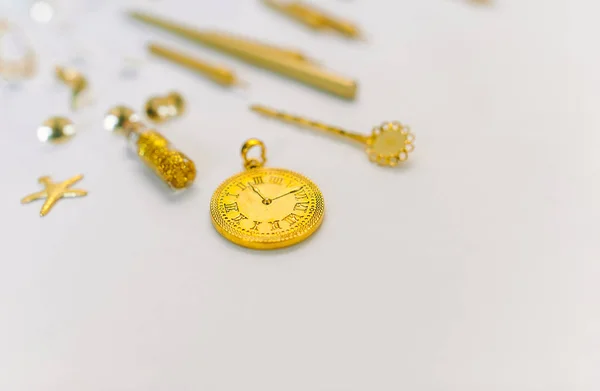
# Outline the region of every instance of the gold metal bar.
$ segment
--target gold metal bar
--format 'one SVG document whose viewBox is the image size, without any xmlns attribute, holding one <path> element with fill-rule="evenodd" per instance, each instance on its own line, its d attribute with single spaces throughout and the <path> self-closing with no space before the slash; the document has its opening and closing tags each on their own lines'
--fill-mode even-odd
<svg viewBox="0 0 600 391">
<path fill-rule="evenodd" d="M 334 18 L 327 16 L 326 17 L 328 25 L 335 30 L 346 36 L 346 37 L 356 39 L 362 36 L 361 32 L 358 26 L 350 21 L 344 20 L 338 18 Z"/>
<path fill-rule="evenodd" d="M 277 0 L 263 0 L 264 4 L 299 22 L 304 24 L 313 29 L 320 30 L 330 28 L 350 38 L 359 38 L 361 35 L 360 30 L 357 25 L 351 22 L 332 15 L 314 6 L 306 4 L 300 1 L 288 2 L 284 2 Z"/>
<path fill-rule="evenodd" d="M 333 126 L 325 124 L 298 116 L 293 115 L 260 105 L 253 105 L 249 108 L 255 112 L 267 117 L 273 118 L 302 127 L 313 129 L 343 137 L 362 144 L 367 144 L 369 137 L 359 133 L 352 132 Z"/>
<path fill-rule="evenodd" d="M 296 2 L 290 3 L 286 3 L 275 0 L 263 0 L 263 3 L 273 9 L 285 15 L 298 22 L 302 23 L 311 28 L 318 30 L 323 29 L 328 27 L 327 23 L 324 17 L 316 12 L 313 11 L 301 4 Z"/>
<path fill-rule="evenodd" d="M 234 72 L 230 69 L 223 66 L 210 64 L 202 60 L 184 54 L 180 52 L 175 51 L 163 46 L 152 43 L 148 45 L 148 50 L 152 53 L 196 72 L 223 86 L 232 86 L 238 84 L 239 82 Z"/>
<path fill-rule="evenodd" d="M 146 23 L 166 30 L 195 42 L 203 44 L 229 54 L 254 65 L 275 72 L 313 87 L 347 99 L 354 99 L 357 91 L 357 83 L 353 80 L 323 70 L 310 63 L 286 56 L 282 56 L 280 51 L 265 50 L 263 45 L 257 52 L 257 45 L 245 41 L 242 45 L 237 41 L 221 34 L 207 33 L 159 18 L 137 12 L 132 12 L 131 17 Z"/>
<path fill-rule="evenodd" d="M 288 58 L 292 60 L 302 61 L 310 63 L 317 63 L 314 60 L 307 57 L 300 51 L 282 48 L 254 40 L 220 32 L 210 31 L 206 31 L 205 34 L 214 36 L 224 40 L 228 40 L 233 43 L 250 48 L 265 55 L 281 56 L 283 58 Z"/>
</svg>

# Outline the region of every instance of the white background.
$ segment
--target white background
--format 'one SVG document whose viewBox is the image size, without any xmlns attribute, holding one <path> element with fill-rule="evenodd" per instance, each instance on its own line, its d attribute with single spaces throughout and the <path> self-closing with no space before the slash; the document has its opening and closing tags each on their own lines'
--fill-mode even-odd
<svg viewBox="0 0 600 391">
<path fill-rule="evenodd" d="M 496 0 L 493 7 L 476 7 L 458 0 L 321 0 L 319 5 L 361 23 L 368 36 L 367 44 L 311 33 L 251 0 L 58 1 L 57 15 L 49 25 L 34 24 L 27 16 L 27 1 L 2 0 L 3 13 L 25 29 L 41 57 L 39 77 L 16 88 L 5 86 L 0 91 L 1 169 L 0 216 L 0 391 L 206 391 L 593 390 L 600 388 L 600 247 L 598 243 L 600 208 L 600 58 L 597 2 L 557 0 Z M 322 229 L 309 241 L 284 251 L 256 252 L 230 245 L 213 230 L 207 210 L 211 194 L 221 181 L 241 170 L 239 147 L 250 136 L 266 141 L 270 166 L 293 169 L 314 179 L 326 197 L 326 218 Z M 301 49 L 333 70 L 360 80 L 359 98 L 351 104 L 128 20 L 122 11 L 134 6 L 202 27 L 215 27 Z M 140 109 L 148 96 L 178 89 L 190 103 L 186 116 L 158 128 L 197 163 L 198 177 L 192 190 L 174 197 L 126 149 L 125 140 L 102 129 L 102 114 L 119 102 Z M 377 168 L 356 146 L 261 118 L 247 110 L 249 103 L 263 103 L 363 132 L 385 120 L 399 120 L 412 126 L 418 141 L 408 164 L 398 169 Z M 233 67 L 250 86 L 247 90 L 227 91 L 193 74 L 146 55 L 143 44 L 150 38 Z M 87 198 L 61 201 L 45 219 L 38 216 L 41 203 L 20 206 L 20 197 L 38 190 L 37 177 L 48 174 L 62 181 L 81 172 L 86 178 L 77 186 L 90 191 Z M 91 81 L 96 103 L 77 113 L 69 112 L 67 89 L 52 78 L 53 65 L 76 61 Z M 37 142 L 35 129 L 46 117 L 64 113 L 78 124 L 78 135 L 66 145 L 54 146 Z M 121 77 L 126 57 L 141 60 L 137 77 Z"/>
</svg>

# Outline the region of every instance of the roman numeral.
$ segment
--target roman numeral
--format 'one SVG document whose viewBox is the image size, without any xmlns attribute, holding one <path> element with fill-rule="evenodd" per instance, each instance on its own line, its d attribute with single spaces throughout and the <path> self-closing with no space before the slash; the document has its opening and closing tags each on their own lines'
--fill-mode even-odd
<svg viewBox="0 0 600 391">
<path fill-rule="evenodd" d="M 240 182 L 241 183 L 237 183 L 236 186 L 238 186 L 241 190 L 245 190 L 247 186 L 244 184 Z"/>
<path fill-rule="evenodd" d="M 234 211 L 239 211 L 238 205 L 237 202 L 233 202 L 235 203 L 224 204 L 226 214 L 227 213 Z"/>
<path fill-rule="evenodd" d="M 250 230 L 258 231 L 258 226 L 263 223 L 262 222 L 254 221 L 254 225 Z"/>
<path fill-rule="evenodd" d="M 283 178 L 279 177 L 270 177 L 269 180 L 269 182 L 273 184 L 282 185 L 283 183 Z"/>
<path fill-rule="evenodd" d="M 280 224 L 280 220 L 276 220 L 272 222 L 268 222 L 271 224 L 271 231 L 272 231 L 276 230 L 281 229 Z"/>
<path fill-rule="evenodd" d="M 232 194 L 228 192 L 225 196 L 230 196 L 238 198 L 239 196 L 239 194 Z"/>
<path fill-rule="evenodd" d="M 283 219 L 284 221 L 288 222 L 290 226 L 292 226 L 299 221 L 299 216 L 293 213 L 291 213 Z"/>
<path fill-rule="evenodd" d="M 303 189 L 299 191 L 295 193 L 294 193 L 296 200 L 299 201 L 304 199 L 308 199 L 308 195 L 306 193 L 305 189 Z"/>
<path fill-rule="evenodd" d="M 259 176 L 257 177 L 253 177 L 253 181 L 255 185 L 263 184 L 264 183 L 263 181 L 263 177 Z"/>
<path fill-rule="evenodd" d="M 300 202 L 295 204 L 294 209 L 302 212 L 306 212 L 307 211 L 309 206 L 309 202 Z"/>
<path fill-rule="evenodd" d="M 239 224 L 241 221 L 247 219 L 247 217 L 240 213 L 240 215 L 232 219 L 232 221 L 233 221 Z"/>
</svg>

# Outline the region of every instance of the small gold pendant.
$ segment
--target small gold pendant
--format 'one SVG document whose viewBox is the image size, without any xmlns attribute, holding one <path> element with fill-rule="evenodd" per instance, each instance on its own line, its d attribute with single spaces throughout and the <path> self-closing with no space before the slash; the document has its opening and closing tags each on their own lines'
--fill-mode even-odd
<svg viewBox="0 0 600 391">
<path fill-rule="evenodd" d="M 368 156 L 371 161 L 381 166 L 394 167 L 404 162 L 408 159 L 409 155 L 414 149 L 414 142 L 415 136 L 410 131 L 409 127 L 398 122 L 386 122 L 379 126 L 374 127 L 370 135 L 366 135 L 349 131 L 333 126 L 317 122 L 312 120 L 278 111 L 261 105 L 252 105 L 250 109 L 262 115 L 300 126 L 313 129 L 343 137 L 363 145 Z"/>
<path fill-rule="evenodd" d="M 324 200 L 321 192 L 317 185 L 302 175 L 289 170 L 276 168 L 265 168 L 266 150 L 261 140 L 249 139 L 244 144 L 241 150 L 245 171 L 231 177 L 222 183 L 213 194 L 210 205 L 210 211 L 213 224 L 217 231 L 228 240 L 241 246 L 254 249 L 276 249 L 290 246 L 303 241 L 313 234 L 321 225 L 324 215 Z M 248 158 L 248 152 L 255 147 L 260 148 L 260 159 Z"/>
<path fill-rule="evenodd" d="M 89 83 L 86 77 L 82 73 L 75 69 L 71 68 L 66 68 L 58 65 L 55 69 L 56 76 L 60 81 L 71 89 L 71 109 L 76 110 L 82 106 L 82 99 L 88 92 Z M 89 100 L 87 96 L 84 100 Z"/>
<path fill-rule="evenodd" d="M 28 195 L 21 200 L 21 204 L 26 204 L 39 199 L 46 199 L 46 200 L 41 209 L 40 216 L 44 216 L 48 214 L 57 201 L 63 198 L 81 197 L 87 195 L 87 191 L 78 189 L 70 189 L 70 187 L 82 179 L 83 179 L 83 175 L 78 175 L 60 183 L 55 183 L 47 176 L 41 177 L 37 180 L 45 186 L 45 190 Z"/>
</svg>

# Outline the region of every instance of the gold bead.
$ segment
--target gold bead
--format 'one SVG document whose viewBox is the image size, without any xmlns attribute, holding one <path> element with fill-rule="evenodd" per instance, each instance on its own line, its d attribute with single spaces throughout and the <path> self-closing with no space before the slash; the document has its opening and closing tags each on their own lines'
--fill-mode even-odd
<svg viewBox="0 0 600 391">
<path fill-rule="evenodd" d="M 75 128 L 73 122 L 67 118 L 63 117 L 52 117 L 48 119 L 38 128 L 37 133 L 38 138 L 41 142 L 54 143 L 59 143 L 64 142 L 71 138 L 75 133 Z"/>
<path fill-rule="evenodd" d="M 140 124 L 140 120 L 138 115 L 131 109 L 125 106 L 116 106 L 110 110 L 107 114 L 104 119 L 104 123 L 105 129 L 114 132 L 119 132 L 124 131 L 128 133 L 134 130 Z"/>
<path fill-rule="evenodd" d="M 145 105 L 145 111 L 148 118 L 152 121 L 158 123 L 164 122 L 174 117 L 181 116 L 185 110 L 185 101 L 181 94 L 176 92 L 172 92 L 165 96 L 158 96 L 150 98 Z"/>
</svg>

